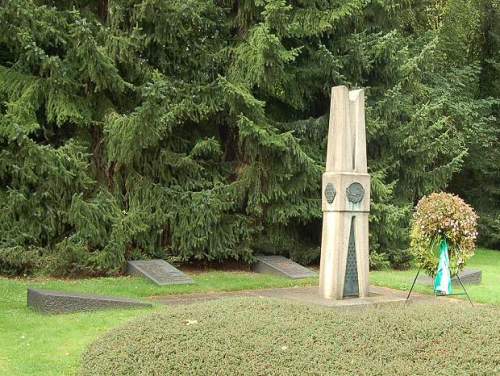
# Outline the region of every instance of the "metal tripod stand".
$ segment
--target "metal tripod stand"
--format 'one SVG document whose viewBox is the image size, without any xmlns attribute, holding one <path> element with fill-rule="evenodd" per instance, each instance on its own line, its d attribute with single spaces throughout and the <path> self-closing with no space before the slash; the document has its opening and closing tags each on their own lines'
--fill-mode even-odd
<svg viewBox="0 0 500 376">
<path fill-rule="evenodd" d="M 465 293 L 454 293 L 445 295 L 441 295 L 437 294 L 434 292 L 436 297 L 445 296 L 445 297 L 450 296 L 462 295 L 466 295 L 472 307 L 474 305 L 465 287 L 460 278 L 459 273 L 457 273 L 456 276 L 464 292 Z M 421 268 L 419 268 L 415 277 L 413 281 L 412 285 L 406 298 L 405 304 L 407 303 L 410 297 L 418 277 L 421 270 Z"/>
</svg>

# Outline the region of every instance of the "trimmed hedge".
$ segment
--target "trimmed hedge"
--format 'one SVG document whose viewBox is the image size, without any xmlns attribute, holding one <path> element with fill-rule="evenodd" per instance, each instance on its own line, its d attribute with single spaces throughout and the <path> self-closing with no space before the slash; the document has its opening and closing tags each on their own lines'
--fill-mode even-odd
<svg viewBox="0 0 500 376">
<path fill-rule="evenodd" d="M 361 375 L 471 375 L 498 374 L 499 368 L 498 350 L 500 346 L 500 320 L 497 309 L 486 307 L 469 307 L 464 304 L 429 305 L 417 304 L 405 307 L 340 311 L 308 306 L 270 299 L 243 299 L 239 298 L 184 306 L 168 307 L 165 314 L 154 314 L 131 322 L 106 334 L 90 346 L 83 356 L 81 376 L 106 375 L 301 375 L 309 374 L 324 375 L 354 374 Z"/>
</svg>

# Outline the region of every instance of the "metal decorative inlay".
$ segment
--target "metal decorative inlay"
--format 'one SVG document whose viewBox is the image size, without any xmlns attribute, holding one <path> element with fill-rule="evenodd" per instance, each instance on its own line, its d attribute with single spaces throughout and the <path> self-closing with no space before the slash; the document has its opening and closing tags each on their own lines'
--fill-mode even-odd
<svg viewBox="0 0 500 376">
<path fill-rule="evenodd" d="M 346 191 L 347 197 L 350 202 L 354 204 L 360 203 L 362 200 L 364 196 L 364 190 L 363 186 L 359 183 L 355 182 L 350 185 L 349 186 Z"/>
<path fill-rule="evenodd" d="M 343 296 L 359 296 L 358 276 L 356 254 L 355 238 L 354 227 L 354 217 L 351 222 L 351 226 L 349 238 L 345 275 Z"/>
<path fill-rule="evenodd" d="M 336 194 L 336 190 L 333 184 L 332 183 L 328 183 L 325 188 L 325 195 L 326 199 L 329 204 L 332 204 L 335 198 Z"/>
</svg>

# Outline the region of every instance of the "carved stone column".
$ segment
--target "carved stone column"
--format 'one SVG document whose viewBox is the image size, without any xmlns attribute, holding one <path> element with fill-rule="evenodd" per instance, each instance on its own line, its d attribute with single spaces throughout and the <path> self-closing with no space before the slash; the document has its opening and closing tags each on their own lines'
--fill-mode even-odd
<svg viewBox="0 0 500 376">
<path fill-rule="evenodd" d="M 344 86 L 332 87 L 331 107 L 329 125 L 326 170 L 322 180 L 322 199 L 323 221 L 320 272 L 320 295 L 325 298 L 342 299 L 347 296 L 355 296 L 364 297 L 368 296 L 368 276 L 369 272 L 368 245 L 368 217 L 370 206 L 370 177 L 367 172 L 366 141 L 364 99 L 363 89 L 350 91 Z"/>
</svg>

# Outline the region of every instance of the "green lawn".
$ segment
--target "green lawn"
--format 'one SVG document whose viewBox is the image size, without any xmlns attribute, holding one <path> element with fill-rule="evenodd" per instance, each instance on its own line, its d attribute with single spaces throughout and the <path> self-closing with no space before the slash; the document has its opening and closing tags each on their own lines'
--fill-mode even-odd
<svg viewBox="0 0 500 376">
<path fill-rule="evenodd" d="M 478 249 L 475 254 L 467 264 L 467 268 L 481 269 L 482 273 L 482 283 L 479 285 L 465 285 L 466 288 L 473 302 L 500 305 L 500 251 L 482 249 Z M 411 270 L 403 271 L 386 270 L 384 271 L 375 271 L 370 273 L 370 282 L 375 285 L 383 286 L 408 291 L 417 272 L 416 268 Z M 428 286 L 416 284 L 414 291 L 422 293 L 433 294 L 432 286 Z M 453 293 L 462 292 L 460 286 L 453 286 Z"/>
<path fill-rule="evenodd" d="M 81 354 L 85 347 L 99 335 L 120 324 L 135 317 L 155 311 L 160 311 L 164 308 L 156 305 L 153 309 L 131 310 L 119 310 L 90 313 L 80 313 L 64 315 L 46 316 L 33 312 L 26 307 L 26 288 L 30 287 L 140 298 L 150 296 L 183 293 L 229 291 L 279 287 L 302 286 L 316 283 L 316 279 L 301 280 L 295 281 L 279 277 L 243 272 L 228 272 L 213 271 L 193 275 L 196 284 L 192 285 L 159 287 L 148 281 L 138 278 L 127 277 L 115 278 L 101 278 L 76 280 L 34 279 L 12 279 L 0 278 L 0 375 L 16 376 L 21 375 L 75 375 L 78 368 Z"/>
<path fill-rule="evenodd" d="M 0 375 L 75 375 L 78 368 L 81 354 L 85 347 L 101 334 L 133 318 L 155 311 L 165 311 L 164 307 L 156 305 L 151 309 L 133 310 L 122 310 L 52 316 L 44 316 L 31 311 L 26 306 L 26 287 L 30 287 L 140 298 L 158 295 L 204 292 L 231 291 L 266 288 L 300 286 L 317 284 L 317 279 L 293 280 L 278 277 L 246 272 L 232 272 L 210 271 L 193 275 L 194 285 L 159 287 L 148 281 L 138 278 L 127 277 L 72 280 L 62 280 L 41 278 L 31 279 L 14 279 L 0 278 Z M 479 286 L 467 286 L 474 301 L 500 305 L 500 252 L 485 250 L 479 250 L 468 266 L 483 270 L 483 283 Z M 408 290 L 416 271 L 379 271 L 371 273 L 371 282 L 378 285 Z M 417 286 L 415 291 L 431 293 L 431 287 Z"/>
</svg>

